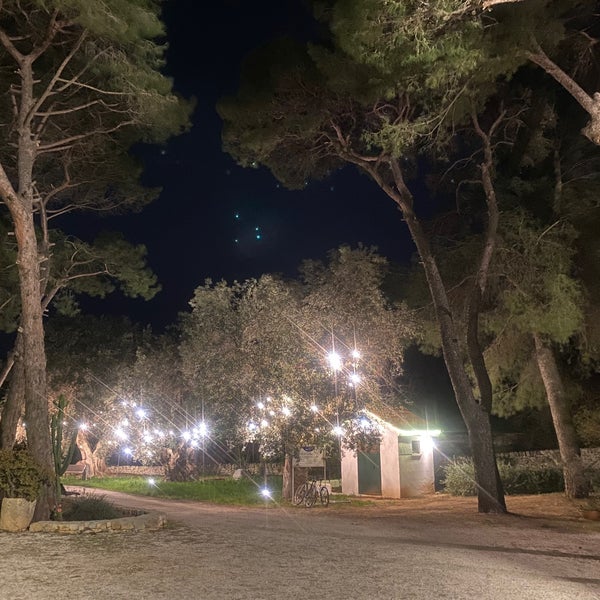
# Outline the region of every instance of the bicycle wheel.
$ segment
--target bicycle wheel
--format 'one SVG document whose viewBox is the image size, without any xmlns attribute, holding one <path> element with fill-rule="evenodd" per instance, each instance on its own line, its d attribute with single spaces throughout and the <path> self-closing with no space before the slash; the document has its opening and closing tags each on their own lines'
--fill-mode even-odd
<svg viewBox="0 0 600 600">
<path fill-rule="evenodd" d="M 302 504 L 305 500 L 307 492 L 309 487 L 306 482 L 297 487 L 293 500 L 293 504 L 298 505 Z"/>
<path fill-rule="evenodd" d="M 312 485 L 308 490 L 305 499 L 305 504 L 308 508 L 312 507 L 315 503 L 317 499 L 318 493 L 316 486 Z"/>
<path fill-rule="evenodd" d="M 327 487 L 324 486 L 320 488 L 320 499 L 321 505 L 326 506 L 328 506 L 329 502 L 329 492 Z"/>
</svg>

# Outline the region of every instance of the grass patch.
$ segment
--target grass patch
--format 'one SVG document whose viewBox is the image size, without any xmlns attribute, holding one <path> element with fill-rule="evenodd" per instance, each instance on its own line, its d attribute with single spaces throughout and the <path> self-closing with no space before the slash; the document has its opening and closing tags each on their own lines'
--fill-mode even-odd
<svg viewBox="0 0 600 600">
<path fill-rule="evenodd" d="M 63 478 L 62 482 L 66 485 L 88 487 L 120 492 L 137 495 L 175 499 L 203 501 L 219 504 L 236 505 L 264 505 L 266 498 L 260 493 L 264 486 L 264 478 L 251 479 L 247 478 L 236 480 L 229 478 L 205 478 L 199 481 L 185 482 L 169 482 L 156 478 L 150 479 L 146 477 L 106 477 L 84 480 L 73 478 Z M 281 477 L 272 476 L 267 479 L 267 487 L 271 493 L 271 499 L 275 502 L 281 502 L 281 492 L 282 482 Z"/>
<path fill-rule="evenodd" d="M 248 506 L 265 506 L 265 498 L 261 493 L 265 485 L 263 477 L 237 479 L 218 477 L 207 477 L 199 481 L 187 482 L 167 482 L 160 479 L 136 476 L 117 476 L 83 480 L 73 477 L 64 477 L 62 481 L 64 485 L 108 490 L 137 495 L 161 498 L 202 501 L 225 505 Z M 282 503 L 282 476 L 268 476 L 267 487 L 271 493 L 270 499 L 267 504 L 274 506 Z M 362 500 L 345 495 L 336 494 L 331 496 L 331 504 L 341 507 L 348 506 L 367 506 L 374 503 L 369 500 Z"/>
</svg>

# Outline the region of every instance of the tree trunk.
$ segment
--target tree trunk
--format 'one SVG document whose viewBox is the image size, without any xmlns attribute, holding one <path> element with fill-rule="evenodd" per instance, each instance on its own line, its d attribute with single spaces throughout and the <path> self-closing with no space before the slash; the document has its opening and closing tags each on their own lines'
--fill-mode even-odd
<svg viewBox="0 0 600 600">
<path fill-rule="evenodd" d="M 498 472 L 493 444 L 490 417 L 490 407 L 475 398 L 472 386 L 463 361 L 463 355 L 457 329 L 444 284 L 427 237 L 418 218 L 413 209 L 413 198 L 403 179 L 399 165 L 393 161 L 391 165 L 397 192 L 389 188 L 375 175 L 375 179 L 380 185 L 398 204 L 418 251 L 425 273 L 441 335 L 443 356 L 454 391 L 457 404 L 467 428 L 475 471 L 478 494 L 478 511 L 485 513 L 506 513 L 506 508 L 503 486 Z"/>
<path fill-rule="evenodd" d="M 409 225 L 420 253 L 434 304 L 441 335 L 443 354 L 458 406 L 468 431 L 478 490 L 478 512 L 506 512 L 503 487 L 498 472 L 493 444 L 489 412 L 484 407 L 474 396 L 471 384 L 463 363 L 458 335 L 446 294 L 435 260 L 421 231 L 420 223 L 413 222 Z"/>
<path fill-rule="evenodd" d="M 40 465 L 52 472 L 54 467 L 49 425 L 48 401 L 46 395 L 46 366 L 41 302 L 38 251 L 32 212 L 28 214 L 20 214 L 17 219 L 13 218 L 19 249 L 18 255 L 21 295 L 21 324 L 23 336 L 23 350 L 25 405 L 25 416 L 28 446 L 32 454 Z M 54 486 L 50 484 L 45 487 L 36 507 L 35 520 L 47 520 L 56 503 Z M 14 211 L 18 214 L 26 211 Z"/>
<path fill-rule="evenodd" d="M 283 477 L 282 494 L 283 499 L 291 501 L 293 496 L 293 488 L 292 490 L 293 483 L 293 479 L 292 475 L 293 469 L 293 455 L 286 451 L 284 461 Z"/>
<path fill-rule="evenodd" d="M 558 442 L 563 469 L 565 484 L 565 492 L 568 498 L 586 498 L 589 494 L 589 482 L 585 476 L 580 451 L 569 405 L 560 374 L 552 348 L 545 342 L 539 334 L 534 334 L 535 354 L 538 366 L 544 385 Z"/>
<path fill-rule="evenodd" d="M 93 453 L 90 445 L 84 433 L 80 430 L 78 431 L 76 443 L 81 455 L 81 460 L 86 464 L 86 477 L 89 478 L 96 476 L 96 471 Z"/>
<path fill-rule="evenodd" d="M 33 456 L 40 465 L 52 474 L 54 466 L 49 425 L 48 401 L 46 395 L 46 361 L 44 343 L 43 314 L 41 303 L 40 262 L 34 217 L 34 192 L 33 169 L 36 156 L 36 141 L 30 126 L 30 114 L 34 105 L 34 90 L 33 57 L 20 56 L 15 49 L 14 54 L 17 58 L 21 83 L 17 120 L 18 139 L 17 148 L 17 189 L 0 163 L 0 196 L 10 212 L 18 249 L 17 258 L 21 304 L 20 331 L 23 341 L 23 353 L 25 412 L 28 446 Z M 48 518 L 56 503 L 55 485 L 49 484 L 44 488 L 37 504 L 34 520 L 44 520 Z"/>
</svg>

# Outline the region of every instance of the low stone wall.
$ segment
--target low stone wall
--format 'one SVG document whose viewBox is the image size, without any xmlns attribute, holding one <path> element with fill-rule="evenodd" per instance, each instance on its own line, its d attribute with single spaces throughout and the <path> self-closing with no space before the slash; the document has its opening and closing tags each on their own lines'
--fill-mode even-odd
<svg viewBox="0 0 600 600">
<path fill-rule="evenodd" d="M 34 532 L 54 533 L 63 534 L 79 534 L 109 532 L 114 533 L 133 531 L 150 530 L 157 530 L 163 528 L 167 522 L 165 514 L 153 512 L 139 515 L 129 516 L 113 519 L 109 519 L 93 521 L 41 521 L 33 523 L 29 526 L 29 531 Z"/>
<path fill-rule="evenodd" d="M 106 473 L 108 475 L 154 476 L 164 476 L 164 468 L 160 466 L 112 466 L 107 468 Z M 225 464 L 212 467 L 215 475 L 231 476 L 240 466 L 233 464 Z M 265 465 L 261 463 L 249 463 L 245 465 L 244 470 L 251 475 L 256 475 L 263 474 L 265 469 Z M 268 475 L 281 475 L 283 471 L 283 465 L 267 463 L 266 468 Z"/>
<path fill-rule="evenodd" d="M 527 451 L 506 453 L 498 454 L 498 459 L 505 459 L 517 464 L 526 466 L 543 467 L 561 466 L 560 454 L 558 450 L 541 450 L 539 451 Z M 585 468 L 591 468 L 600 469 L 600 448 L 583 448 L 581 451 L 582 461 Z"/>
<path fill-rule="evenodd" d="M 106 471 L 106 475 L 121 475 L 144 476 L 160 476 L 164 475 L 164 468 L 161 466 L 109 466 Z"/>
</svg>

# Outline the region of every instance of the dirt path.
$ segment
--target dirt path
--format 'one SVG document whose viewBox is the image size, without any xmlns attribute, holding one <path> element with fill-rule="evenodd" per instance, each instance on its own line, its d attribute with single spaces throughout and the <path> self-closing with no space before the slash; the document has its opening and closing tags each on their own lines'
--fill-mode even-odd
<svg viewBox="0 0 600 600">
<path fill-rule="evenodd" d="M 303 598 L 316 595 L 325 599 L 467 599 L 490 600 L 502 597 L 523 600 L 600 600 L 600 523 L 583 521 L 559 496 L 509 498 L 509 509 L 521 514 L 508 516 L 477 515 L 474 499 L 435 497 L 423 500 L 381 501 L 365 507 L 343 504 L 307 509 L 278 507 L 260 508 L 229 508 L 191 502 L 157 500 L 106 492 L 118 504 L 166 512 L 172 524 L 164 531 L 60 537 L 48 534 L 0 534 L 0 599 L 5 600 L 163 599 L 249 600 Z"/>
</svg>

